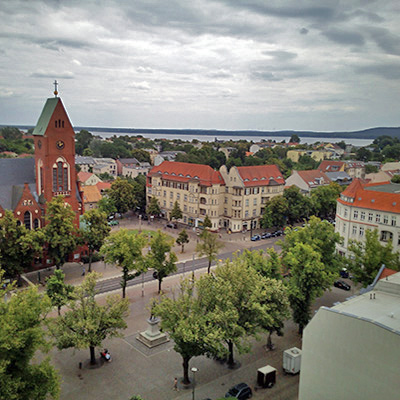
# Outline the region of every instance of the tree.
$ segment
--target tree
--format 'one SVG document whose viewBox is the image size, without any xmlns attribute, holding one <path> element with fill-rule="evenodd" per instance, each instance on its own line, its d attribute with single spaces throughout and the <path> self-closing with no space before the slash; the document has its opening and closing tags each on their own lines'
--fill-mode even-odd
<svg viewBox="0 0 400 400">
<path fill-rule="evenodd" d="M 400 183 L 400 175 L 394 175 L 391 180 L 392 183 Z"/>
<path fill-rule="evenodd" d="M 308 219 L 311 212 L 312 205 L 309 197 L 304 196 L 300 191 L 298 187 L 294 185 L 284 190 L 283 196 L 286 201 L 287 209 L 287 215 L 289 224 L 293 224 L 298 221 L 304 218 Z"/>
<path fill-rule="evenodd" d="M 115 264 L 115 266 L 122 269 L 121 285 L 122 289 L 122 297 L 125 298 L 127 282 L 140 275 L 141 273 L 146 272 L 147 268 L 142 252 L 147 243 L 147 238 L 142 234 L 135 234 L 125 229 L 121 229 L 115 233 L 111 234 L 105 241 L 100 251 L 105 257 L 105 262 Z"/>
<path fill-rule="evenodd" d="M 216 339 L 221 331 L 219 327 L 211 324 L 208 317 L 201 308 L 197 299 L 194 295 L 194 282 L 189 280 L 185 280 L 181 282 L 179 290 L 179 295 L 175 295 L 171 298 L 163 296 L 159 302 L 154 302 L 152 308 L 152 314 L 161 317 L 161 329 L 169 334 L 174 343 L 174 350 L 182 356 L 183 362 L 183 384 L 189 384 L 189 363 L 191 358 L 205 354 L 216 343 Z"/>
<path fill-rule="evenodd" d="M 117 178 L 112 184 L 110 189 L 108 192 L 108 196 L 115 206 L 117 210 L 117 212 L 122 214 L 135 207 L 136 205 L 136 199 L 134 193 L 134 186 L 125 179 Z"/>
<path fill-rule="evenodd" d="M 49 277 L 46 281 L 46 294 L 50 299 L 53 306 L 57 307 L 58 313 L 60 316 L 61 307 L 65 305 L 71 299 L 74 288 L 73 286 L 65 283 L 65 274 L 60 270 L 55 270 L 53 275 Z"/>
<path fill-rule="evenodd" d="M 171 221 L 173 219 L 177 220 L 182 218 L 183 215 L 178 202 L 176 200 L 173 207 L 173 208 L 170 213 L 170 217 Z"/>
<path fill-rule="evenodd" d="M 316 214 L 321 217 L 329 217 L 335 215 L 337 200 L 342 190 L 342 187 L 336 183 L 332 182 L 326 186 L 320 186 L 316 188 L 311 191 L 311 201 L 315 210 Z"/>
<path fill-rule="evenodd" d="M 365 242 L 350 241 L 348 248 L 351 256 L 345 260 L 347 268 L 351 271 L 354 276 L 355 281 L 360 283 L 365 287 L 372 283 L 382 265 L 384 265 L 388 268 L 398 270 L 400 266 L 399 255 L 398 253 L 394 253 L 392 243 L 389 241 L 385 246 L 380 243 L 377 229 L 373 230 L 365 230 Z"/>
<path fill-rule="evenodd" d="M 146 206 L 146 176 L 142 175 L 139 175 L 133 179 L 133 191 L 136 201 L 136 207 L 144 211 Z"/>
<path fill-rule="evenodd" d="M 157 198 L 153 196 L 152 196 L 149 203 L 147 207 L 147 213 L 150 215 L 155 216 L 159 216 L 161 212 L 161 209 Z"/>
<path fill-rule="evenodd" d="M 296 134 L 292 134 L 289 141 L 291 143 L 300 143 L 300 139 L 298 135 Z"/>
<path fill-rule="evenodd" d="M 302 334 L 304 328 L 307 324 L 311 317 L 311 307 L 316 298 L 322 295 L 325 289 L 331 286 L 337 275 L 330 273 L 321 261 L 321 255 L 309 244 L 298 242 L 285 255 L 284 262 L 290 270 L 290 276 L 288 282 L 290 304 L 293 312 L 293 321 L 298 324 L 299 330 L 299 334 Z"/>
<path fill-rule="evenodd" d="M 173 245 L 173 239 L 169 236 L 165 234 L 158 230 L 153 236 L 150 242 L 150 250 L 146 258 L 146 262 L 149 268 L 153 268 L 155 270 L 159 284 L 158 293 L 162 292 L 161 291 L 162 280 L 166 277 L 173 272 L 177 270 L 176 264 L 177 258 L 176 254 L 171 250 Z"/>
<path fill-rule="evenodd" d="M 258 334 L 268 327 L 276 326 L 288 316 L 288 301 L 285 288 L 282 282 L 273 279 L 265 278 L 258 274 L 255 269 L 246 265 L 239 257 L 230 262 L 228 259 L 225 264 L 217 267 L 213 275 L 202 276 L 198 282 L 198 298 L 205 315 L 208 315 L 209 320 L 222 330 L 216 340 L 213 349 L 218 349 L 217 344 L 228 344 L 228 366 L 234 366 L 233 350 L 234 346 L 241 352 L 248 352 L 250 348 L 249 338 Z"/>
<path fill-rule="evenodd" d="M 108 236 L 111 229 L 107 222 L 107 218 L 106 214 L 97 209 L 93 209 L 88 211 L 83 215 L 82 219 L 85 225 L 85 226 L 81 231 L 82 237 L 84 241 L 88 247 L 89 263 L 88 271 L 91 272 L 91 267 L 93 255 L 95 251 L 99 251 L 104 242 L 105 238 Z"/>
<path fill-rule="evenodd" d="M 1 136 L 6 140 L 11 140 L 13 141 L 22 139 L 22 135 L 21 131 L 17 128 L 13 127 L 4 127 L 0 129 L 0 136 Z"/>
<path fill-rule="evenodd" d="M 204 219 L 203 224 L 204 229 L 212 228 L 212 223 L 209 217 L 208 216 L 207 214 Z"/>
<path fill-rule="evenodd" d="M 116 336 L 121 337 L 120 331 L 126 329 L 127 325 L 125 319 L 128 315 L 129 307 L 129 303 L 127 299 L 122 299 L 117 295 L 113 295 L 107 296 L 105 305 L 100 305 L 95 301 L 96 289 L 95 291 L 96 282 L 100 275 L 94 272 L 87 275 L 81 286 L 78 286 L 75 290 L 73 299 L 69 301 L 68 306 L 69 310 L 60 316 L 52 319 L 48 323 L 49 329 L 55 340 L 57 346 L 60 350 L 73 347 L 78 349 L 89 348 L 90 352 L 90 364 L 96 364 L 95 352 L 95 348 L 102 345 L 103 340 Z"/>
<path fill-rule="evenodd" d="M 223 244 L 217 240 L 217 236 L 213 234 L 206 230 L 204 230 L 200 236 L 200 241 L 196 247 L 196 251 L 200 257 L 205 255 L 208 260 L 208 275 L 210 271 L 212 261 L 216 260 L 219 250 L 223 248 Z"/>
<path fill-rule="evenodd" d="M 107 196 L 109 195 L 104 195 L 100 200 L 98 203 L 98 209 L 102 212 L 104 212 L 107 216 L 115 214 L 117 211 L 117 209 L 112 199 Z"/>
<path fill-rule="evenodd" d="M 184 245 L 188 243 L 189 243 L 189 238 L 188 234 L 184 228 L 178 235 L 177 240 L 176 238 L 176 243 L 181 246 L 182 246 L 181 253 L 184 253 Z"/>
<path fill-rule="evenodd" d="M 59 376 L 47 357 L 31 362 L 38 350 L 47 353 L 51 346 L 46 339 L 46 333 L 42 326 L 46 315 L 51 310 L 51 304 L 49 298 L 38 293 L 37 287 L 29 286 L 26 290 L 14 292 L 10 297 L 12 286 L 3 290 L 0 302 L 0 313 L 1 317 L 0 332 L 0 398 L 9 400 L 32 399 L 46 400 L 50 396 L 54 399 L 59 398 L 59 387 L 60 383 Z M 3 272 L 0 270 L 0 286 L 4 287 Z M 8 297 L 7 302 L 4 297 Z"/>
<path fill-rule="evenodd" d="M 356 159 L 362 161 L 366 162 L 370 160 L 372 157 L 372 152 L 364 147 L 360 147 L 362 148 L 357 149 L 356 154 Z"/>
<path fill-rule="evenodd" d="M 39 254 L 42 250 L 44 236 L 42 230 L 29 230 L 23 225 L 18 225 L 18 221 L 10 210 L 6 210 L 4 216 L 0 220 L 0 264 L 4 270 L 7 277 L 13 278 L 18 277 L 23 271 L 25 269 L 30 267 L 35 256 Z"/>
<path fill-rule="evenodd" d="M 56 196 L 47 205 L 46 215 L 47 225 L 44 227 L 45 239 L 48 254 L 53 260 L 58 270 L 64 264 L 66 257 L 76 249 L 77 243 L 77 230 L 74 223 L 75 214 L 70 205 L 65 203 L 63 196 Z"/>
<path fill-rule="evenodd" d="M 267 201 L 265 205 L 264 213 L 262 218 L 261 223 L 264 228 L 279 227 L 283 227 L 286 222 L 286 215 L 288 210 L 286 200 L 281 196 L 276 196 Z"/>
<path fill-rule="evenodd" d="M 87 150 L 91 150 L 89 148 L 90 143 L 93 139 L 93 135 L 88 131 L 86 130 L 82 130 L 76 134 L 75 137 L 75 147 L 76 153 L 82 155 L 86 149 L 86 153 L 87 155 Z"/>
</svg>

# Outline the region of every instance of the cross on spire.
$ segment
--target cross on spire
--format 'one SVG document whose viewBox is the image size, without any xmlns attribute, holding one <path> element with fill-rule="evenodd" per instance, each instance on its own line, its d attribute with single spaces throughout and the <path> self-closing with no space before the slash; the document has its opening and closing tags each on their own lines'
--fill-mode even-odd
<svg viewBox="0 0 400 400">
<path fill-rule="evenodd" d="M 56 79 L 54 82 L 55 89 L 54 92 L 55 97 L 57 97 L 58 93 L 57 87 L 58 89 L 58 83 Z"/>
</svg>

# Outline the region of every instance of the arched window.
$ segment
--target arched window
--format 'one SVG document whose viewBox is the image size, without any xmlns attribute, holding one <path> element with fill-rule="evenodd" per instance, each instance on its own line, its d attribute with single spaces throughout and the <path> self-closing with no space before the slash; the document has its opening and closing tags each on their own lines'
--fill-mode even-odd
<svg viewBox="0 0 400 400">
<path fill-rule="evenodd" d="M 53 192 L 68 191 L 69 189 L 69 171 L 68 164 L 62 159 L 58 159 L 56 164 L 53 165 Z"/>
<path fill-rule="evenodd" d="M 24 224 L 26 228 L 30 230 L 31 228 L 31 213 L 28 211 L 27 210 L 24 214 Z"/>
<path fill-rule="evenodd" d="M 57 119 L 55 122 L 55 128 L 59 127 L 57 125 Z"/>
<path fill-rule="evenodd" d="M 33 226 L 34 224 L 34 229 L 38 229 L 39 227 L 39 221 L 36 217 L 34 220 Z"/>
<path fill-rule="evenodd" d="M 64 121 L 62 121 L 62 128 L 64 128 Z"/>
</svg>

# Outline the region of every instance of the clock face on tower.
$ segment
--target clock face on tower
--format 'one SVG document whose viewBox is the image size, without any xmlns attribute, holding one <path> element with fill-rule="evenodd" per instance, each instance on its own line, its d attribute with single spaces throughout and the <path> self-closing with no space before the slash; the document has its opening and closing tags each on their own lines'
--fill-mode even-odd
<svg viewBox="0 0 400 400">
<path fill-rule="evenodd" d="M 61 150 L 62 149 L 64 148 L 64 142 L 60 140 L 56 142 L 56 145 L 57 149 Z"/>
</svg>

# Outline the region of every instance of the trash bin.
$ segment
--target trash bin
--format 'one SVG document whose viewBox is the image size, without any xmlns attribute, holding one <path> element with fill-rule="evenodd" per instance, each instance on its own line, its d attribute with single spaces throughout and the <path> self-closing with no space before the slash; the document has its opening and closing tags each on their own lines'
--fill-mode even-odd
<svg viewBox="0 0 400 400">
<path fill-rule="evenodd" d="M 276 369 L 269 365 L 268 365 L 257 370 L 257 384 L 262 387 L 267 388 L 271 388 L 276 382 Z"/>
</svg>

